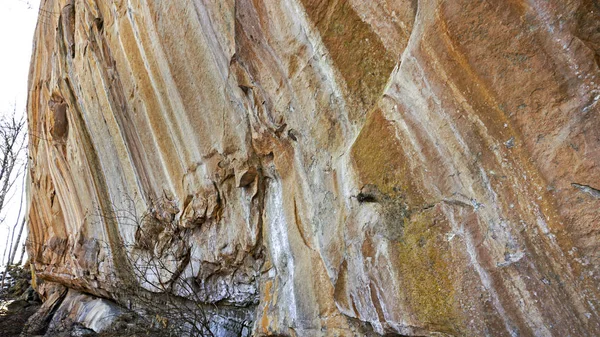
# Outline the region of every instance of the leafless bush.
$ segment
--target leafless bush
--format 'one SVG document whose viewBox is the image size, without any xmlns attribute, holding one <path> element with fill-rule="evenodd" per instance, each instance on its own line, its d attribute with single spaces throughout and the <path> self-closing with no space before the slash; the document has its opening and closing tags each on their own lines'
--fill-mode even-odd
<svg viewBox="0 0 600 337">
<path fill-rule="evenodd" d="M 142 317 L 146 318 L 153 328 L 159 329 L 167 336 L 214 336 L 210 324 L 210 318 L 207 313 L 210 305 L 202 302 L 198 295 L 198 287 L 193 278 L 184 280 L 180 276 L 190 260 L 190 248 L 175 244 L 178 235 L 176 226 L 172 222 L 158 214 L 161 205 L 165 200 L 154 201 L 148 209 L 140 214 L 137 210 L 135 200 L 125 195 L 125 203 L 115 208 L 115 221 L 121 225 L 132 226 L 135 231 L 135 242 L 125 245 L 127 253 L 127 263 L 131 268 L 132 272 L 129 280 L 122 280 L 117 291 L 119 296 L 132 307 L 137 307 L 144 311 Z M 158 238 L 166 232 L 169 237 Z M 110 247 L 105 245 L 106 252 L 110 252 Z M 197 271 L 191 271 L 195 276 Z"/>
<path fill-rule="evenodd" d="M 200 274 L 199 265 L 191 264 L 191 251 L 186 239 L 192 230 L 176 226 L 176 219 L 162 212 L 163 206 L 168 200 L 151 201 L 149 207 L 138 206 L 146 204 L 125 195 L 118 204 L 113 203 L 111 212 L 99 210 L 90 216 L 93 226 L 100 226 L 104 223 L 117 224 L 126 228 L 125 232 L 132 233 L 131 242 L 124 243 L 121 247 L 115 247 L 115 243 L 92 238 L 72 243 L 75 251 L 77 245 L 95 250 L 105 256 L 105 261 L 112 261 L 112 265 L 98 271 L 104 280 L 100 283 L 103 289 L 98 289 L 98 293 L 110 293 L 111 297 L 123 306 L 138 314 L 136 320 L 139 326 L 147 327 L 152 335 L 169 336 L 214 336 L 222 322 L 235 330 L 244 331 L 241 336 L 249 335 L 251 322 L 231 321 L 229 313 L 241 309 L 224 304 L 218 306 L 214 303 L 207 303 L 195 276 Z M 30 249 L 39 253 L 50 248 L 48 243 L 28 242 Z M 125 262 L 113 252 L 118 248 L 124 250 Z M 92 256 L 97 254 L 85 254 L 80 256 Z M 81 263 L 82 269 L 89 264 Z M 60 249 L 68 251 L 66 247 Z"/>
</svg>

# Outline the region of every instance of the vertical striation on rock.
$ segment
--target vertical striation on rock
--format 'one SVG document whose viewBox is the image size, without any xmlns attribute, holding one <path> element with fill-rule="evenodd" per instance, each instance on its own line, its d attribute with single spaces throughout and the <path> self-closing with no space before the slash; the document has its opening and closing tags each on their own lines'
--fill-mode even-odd
<svg viewBox="0 0 600 337">
<path fill-rule="evenodd" d="M 445 336 L 585 336 L 600 334 L 600 197 L 600 6 L 593 0 L 442 1 L 438 0 L 302 0 L 268 1 L 44 0 L 36 32 L 29 83 L 30 173 L 29 251 L 37 282 L 57 283 L 70 289 L 68 304 L 74 302 L 80 292 L 115 300 L 125 306 L 133 299 L 123 289 L 138 288 L 140 293 L 156 293 L 152 279 L 166 284 L 170 294 L 211 305 L 215 310 L 212 328 L 219 335 L 349 336 L 391 334 Z"/>
</svg>

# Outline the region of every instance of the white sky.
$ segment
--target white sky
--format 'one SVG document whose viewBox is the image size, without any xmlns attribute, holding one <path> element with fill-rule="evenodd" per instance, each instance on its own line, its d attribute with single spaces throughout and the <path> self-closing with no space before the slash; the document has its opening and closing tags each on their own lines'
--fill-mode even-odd
<svg viewBox="0 0 600 337">
<path fill-rule="evenodd" d="M 32 50 L 32 41 L 36 23 L 40 0 L 0 0 L 0 114 L 10 114 L 15 107 L 18 114 L 25 114 L 27 95 L 27 84 L 30 58 Z M 5 217 L 4 223 L 0 225 L 0 260 L 3 253 L 9 226 L 14 225 L 18 211 L 22 184 L 18 183 L 9 204 L 5 206 L 5 211 L 0 217 Z"/>
</svg>

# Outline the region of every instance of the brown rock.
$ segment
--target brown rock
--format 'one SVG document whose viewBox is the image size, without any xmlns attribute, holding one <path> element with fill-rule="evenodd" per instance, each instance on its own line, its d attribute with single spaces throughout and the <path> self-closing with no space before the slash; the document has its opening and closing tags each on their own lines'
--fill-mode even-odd
<svg viewBox="0 0 600 337">
<path fill-rule="evenodd" d="M 600 9 L 591 0 L 505 1 L 314 1 L 83 1 L 47 0 L 42 11 L 62 14 L 44 18 L 37 30 L 31 71 L 29 105 L 31 166 L 30 251 L 37 277 L 100 296 L 117 298 L 120 283 L 154 291 L 140 272 L 139 261 L 148 261 L 173 294 L 212 304 L 228 314 L 214 319 L 217 336 L 231 333 L 252 335 L 343 336 L 378 334 L 477 336 L 599 336 L 600 236 Z"/>
</svg>

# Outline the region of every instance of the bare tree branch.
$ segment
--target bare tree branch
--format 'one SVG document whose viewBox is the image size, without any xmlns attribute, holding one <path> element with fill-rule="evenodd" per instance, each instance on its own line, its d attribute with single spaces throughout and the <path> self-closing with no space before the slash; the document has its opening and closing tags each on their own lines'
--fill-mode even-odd
<svg viewBox="0 0 600 337">
<path fill-rule="evenodd" d="M 27 148 L 26 137 L 26 121 L 24 117 L 18 117 L 14 109 L 12 115 L 0 117 L 0 215 L 4 216 L 6 205 L 8 205 L 12 197 L 10 194 L 17 182 L 24 181 L 24 173 L 26 169 L 25 161 Z M 12 228 L 8 227 L 9 231 L 2 262 L 6 262 L 2 277 L 0 289 L 4 289 L 4 282 L 8 268 L 7 267 L 13 263 L 16 255 L 24 226 L 24 222 L 20 221 L 22 210 L 24 189 L 22 185 L 21 191 L 21 195 L 17 217 L 15 224 Z M 4 224 L 4 218 L 0 218 L 0 224 Z M 15 242 L 15 235 L 18 230 L 17 241 Z M 8 253 L 8 259 L 5 261 L 6 253 Z M 22 226 L 17 230 L 20 222 Z"/>
</svg>

